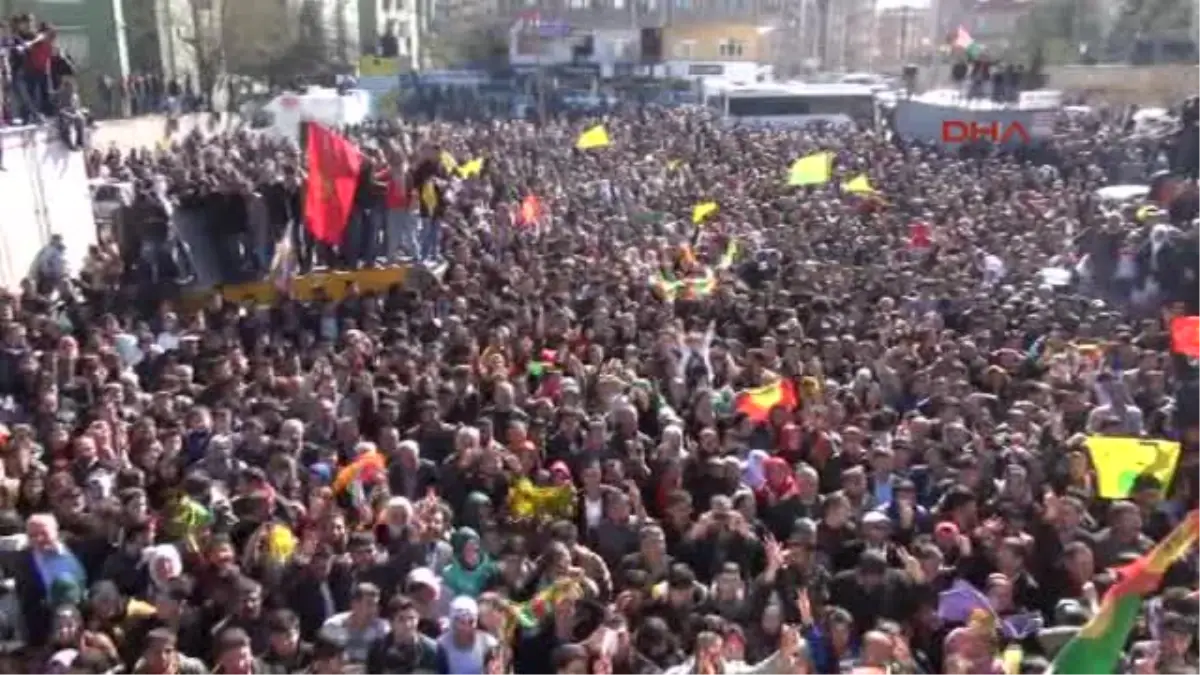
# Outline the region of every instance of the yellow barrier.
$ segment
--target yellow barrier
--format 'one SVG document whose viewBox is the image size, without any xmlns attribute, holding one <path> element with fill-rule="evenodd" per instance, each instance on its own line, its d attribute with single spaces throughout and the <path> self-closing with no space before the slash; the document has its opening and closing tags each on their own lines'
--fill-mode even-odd
<svg viewBox="0 0 1200 675">
<path fill-rule="evenodd" d="M 400 72 L 400 59 L 395 57 L 382 57 L 367 55 L 360 58 L 358 66 L 358 75 L 361 77 L 392 77 L 397 76 Z"/>
<path fill-rule="evenodd" d="M 356 285 L 361 293 L 385 293 L 393 286 L 405 284 L 409 279 L 410 268 L 406 266 L 390 266 L 392 267 L 357 270 L 330 270 L 298 276 L 292 281 L 291 294 L 294 299 L 305 301 L 316 299 L 318 289 L 323 290 L 326 297 L 333 300 L 341 300 L 351 285 Z M 279 298 L 279 290 L 271 280 L 221 286 L 215 289 L 227 301 L 240 304 L 249 301 L 261 304 L 271 304 Z"/>
</svg>

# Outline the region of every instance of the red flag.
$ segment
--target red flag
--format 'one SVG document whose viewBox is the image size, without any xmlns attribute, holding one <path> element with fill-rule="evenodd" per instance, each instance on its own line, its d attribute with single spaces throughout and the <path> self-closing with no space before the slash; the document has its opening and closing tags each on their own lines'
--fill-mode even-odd
<svg viewBox="0 0 1200 675">
<path fill-rule="evenodd" d="M 336 245 L 341 243 L 351 212 L 361 169 L 361 154 L 349 140 L 327 128 L 315 123 L 308 123 L 306 148 L 308 172 L 306 187 L 305 215 L 309 230 L 316 239 L 327 244 Z"/>
<path fill-rule="evenodd" d="M 928 223 L 921 221 L 915 221 L 909 224 L 909 244 L 911 248 L 916 248 L 921 249 L 930 247 L 931 243 L 931 229 Z"/>
<path fill-rule="evenodd" d="M 1172 318 L 1170 327 L 1172 347 L 1172 351 L 1186 356 L 1190 358 L 1200 358 L 1200 316 L 1181 316 Z"/>
<path fill-rule="evenodd" d="M 522 201 L 519 209 L 518 218 L 518 224 L 526 226 L 531 226 L 537 223 L 541 220 L 543 213 L 542 205 L 539 199 L 534 195 L 528 195 Z"/>
</svg>

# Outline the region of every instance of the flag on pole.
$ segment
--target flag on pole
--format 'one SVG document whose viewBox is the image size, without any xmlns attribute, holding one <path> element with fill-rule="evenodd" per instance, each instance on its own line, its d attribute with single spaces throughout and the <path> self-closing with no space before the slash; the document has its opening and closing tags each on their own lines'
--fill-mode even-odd
<svg viewBox="0 0 1200 675">
<path fill-rule="evenodd" d="M 604 125 L 597 125 L 581 133 L 575 145 L 576 149 L 585 150 L 596 148 L 605 147 L 610 144 L 610 140 Z"/>
<path fill-rule="evenodd" d="M 481 158 L 475 158 L 466 162 L 458 167 L 458 173 L 461 178 L 470 178 L 480 174 L 484 166 L 484 160 Z"/>
<path fill-rule="evenodd" d="M 693 224 L 698 225 L 702 224 L 707 218 L 718 211 L 719 207 L 717 203 L 713 201 L 707 201 L 693 206 L 692 219 Z"/>
<path fill-rule="evenodd" d="M 877 192 L 870 182 L 866 174 L 860 174 L 843 185 L 843 190 L 848 193 L 853 194 L 873 194 Z"/>
<path fill-rule="evenodd" d="M 771 410 L 780 405 L 790 412 L 799 404 L 795 388 L 790 379 L 783 378 L 768 385 L 740 392 L 735 399 L 735 410 L 744 413 L 752 420 L 756 422 L 763 422 L 768 420 Z"/>
<path fill-rule="evenodd" d="M 1126 438 L 1102 436 L 1088 436 L 1085 442 L 1096 473 L 1097 493 L 1101 499 L 1125 499 L 1129 496 L 1138 477 L 1146 475 L 1155 477 L 1165 488 L 1171 484 L 1180 459 L 1181 445 L 1177 442 L 1137 438 Z"/>
<path fill-rule="evenodd" d="M 1162 576 L 1174 561 L 1186 554 L 1194 546 L 1200 531 L 1200 512 L 1193 510 L 1175 530 L 1142 557 L 1118 570 L 1118 582 L 1106 592 L 1099 612 L 1057 654 L 1048 672 L 1057 675 L 1082 675 L 1090 673 L 1115 673 L 1130 633 L 1135 625 L 1141 610 L 1143 597 L 1153 592 L 1161 582 Z"/>
<path fill-rule="evenodd" d="M 336 245 L 342 242 L 351 212 L 360 176 L 362 161 L 360 152 L 349 140 L 324 126 L 311 122 L 306 124 L 306 154 L 308 174 L 306 182 L 305 213 L 308 229 L 317 240 L 327 244 Z"/>
<path fill-rule="evenodd" d="M 1200 357 L 1200 316 L 1179 316 L 1172 319 L 1170 324 L 1171 342 L 1172 351 L 1194 359 Z"/>
<path fill-rule="evenodd" d="M 731 268 L 739 253 L 739 247 L 737 239 L 731 237 L 725 249 L 716 266 L 718 270 L 725 270 Z"/>
<path fill-rule="evenodd" d="M 373 449 L 362 454 L 352 462 L 341 469 L 337 473 L 331 487 L 334 494 L 339 494 L 356 484 L 373 480 L 380 475 L 386 475 L 387 463 L 386 457 Z"/>
<path fill-rule="evenodd" d="M 829 182 L 833 155 L 827 151 L 806 156 L 795 161 L 790 167 L 787 185 L 792 186 L 819 185 Z"/>
<path fill-rule="evenodd" d="M 969 33 L 961 24 L 958 28 L 952 43 L 952 47 L 956 50 L 960 50 L 971 60 L 975 60 L 982 50 L 982 45 L 973 39 Z"/>
</svg>

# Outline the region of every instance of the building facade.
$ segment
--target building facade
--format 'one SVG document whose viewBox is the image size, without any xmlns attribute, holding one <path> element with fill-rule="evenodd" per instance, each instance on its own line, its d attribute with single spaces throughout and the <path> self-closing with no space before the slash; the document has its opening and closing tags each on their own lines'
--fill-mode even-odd
<svg viewBox="0 0 1200 675">
<path fill-rule="evenodd" d="M 130 73 L 128 49 L 123 28 L 125 24 L 123 0 L 0 0 L 0 15 L 7 17 L 20 12 L 32 13 L 38 21 L 47 21 L 55 26 L 58 33 L 57 42 L 65 52 L 73 58 L 80 68 L 98 76 L 102 74 L 121 79 Z"/>
<path fill-rule="evenodd" d="M 358 19 L 359 43 L 363 53 L 398 58 L 409 70 L 418 68 L 422 34 L 418 0 L 358 0 Z"/>
<path fill-rule="evenodd" d="M 514 65 L 547 64 L 587 61 L 595 64 L 602 75 L 623 71 L 645 71 L 642 55 L 657 64 L 656 73 L 688 76 L 688 71 L 699 70 L 710 76 L 738 70 L 740 64 L 768 64 L 777 52 L 772 34 L 783 23 L 783 0 L 501 0 L 499 14 L 511 18 L 510 53 Z M 653 46 L 643 44 L 643 29 L 656 29 Z"/>
<path fill-rule="evenodd" d="M 893 74 L 899 74 L 905 64 L 927 62 L 932 52 L 933 41 L 929 33 L 931 26 L 931 13 L 928 7 L 907 6 L 903 5 L 880 10 L 877 21 L 877 41 L 879 71 L 894 71 Z"/>
<path fill-rule="evenodd" d="M 1034 7 L 1034 0 L 936 0 L 935 34 L 942 43 L 960 26 L 964 27 L 972 37 L 994 53 L 1003 53 L 1014 44 L 1022 20 Z"/>
</svg>

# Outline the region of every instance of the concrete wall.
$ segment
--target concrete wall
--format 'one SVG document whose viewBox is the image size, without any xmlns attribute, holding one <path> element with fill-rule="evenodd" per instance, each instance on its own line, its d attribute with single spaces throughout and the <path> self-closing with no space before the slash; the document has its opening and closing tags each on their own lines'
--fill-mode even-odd
<svg viewBox="0 0 1200 675">
<path fill-rule="evenodd" d="M 1045 70 L 1048 80 L 1047 88 L 1061 90 L 1069 94 L 1091 94 L 1095 99 L 1114 104 L 1136 103 L 1145 106 L 1178 104 L 1183 98 L 1200 94 L 1200 66 L 1179 64 L 1140 66 L 1116 64 L 1091 66 L 1047 66 Z M 919 78 L 920 86 L 924 89 L 950 86 L 949 64 L 941 64 L 930 72 L 923 67 Z"/>
<path fill-rule="evenodd" d="M 1060 66 L 1047 68 L 1048 87 L 1069 92 L 1092 92 L 1105 95 L 1108 99 L 1125 103 L 1157 104 L 1176 104 L 1185 97 L 1200 94 L 1200 65 L 1166 64 L 1149 66 L 1105 65 L 1097 66 Z"/>
<path fill-rule="evenodd" d="M 663 35 L 664 59 L 707 61 L 742 61 L 757 62 L 767 57 L 767 40 L 764 33 L 760 33 L 758 25 L 716 22 L 685 25 L 671 25 L 666 27 Z M 741 54 L 722 54 L 720 44 L 734 42 L 741 45 Z"/>
</svg>

